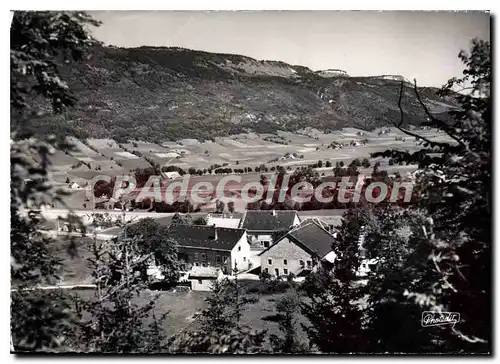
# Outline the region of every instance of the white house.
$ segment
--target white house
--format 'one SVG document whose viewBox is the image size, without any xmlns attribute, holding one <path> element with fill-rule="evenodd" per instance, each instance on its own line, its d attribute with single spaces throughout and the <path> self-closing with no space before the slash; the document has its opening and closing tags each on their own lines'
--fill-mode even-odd
<svg viewBox="0 0 500 364">
<path fill-rule="evenodd" d="M 250 246 L 247 239 L 247 232 L 243 229 L 235 229 L 212 226 L 196 225 L 172 224 L 169 228 L 169 236 L 173 238 L 178 244 L 178 257 L 185 262 L 187 266 L 198 267 L 207 267 L 220 268 L 223 273 L 230 275 L 236 269 L 240 272 L 246 271 L 252 268 L 250 261 Z"/>
</svg>

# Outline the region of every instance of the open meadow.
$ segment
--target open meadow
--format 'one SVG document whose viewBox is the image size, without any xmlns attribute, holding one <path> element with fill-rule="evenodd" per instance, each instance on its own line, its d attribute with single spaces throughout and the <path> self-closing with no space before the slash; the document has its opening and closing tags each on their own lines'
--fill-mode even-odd
<svg viewBox="0 0 500 364">
<path fill-rule="evenodd" d="M 329 133 L 324 133 L 312 128 L 307 128 L 295 133 L 287 132 L 279 132 L 275 134 L 263 134 L 249 133 L 217 138 L 213 140 L 182 139 L 175 142 L 165 142 L 161 145 L 149 142 L 136 141 L 120 144 L 111 139 L 70 140 L 75 146 L 74 150 L 63 152 L 57 150 L 52 159 L 52 177 L 60 187 L 65 187 L 69 194 L 64 201 L 69 208 L 90 210 L 95 207 L 88 201 L 85 186 L 93 178 L 100 175 L 113 176 L 132 174 L 135 170 L 163 166 L 174 165 L 187 171 L 191 168 L 201 171 L 220 167 L 235 169 L 246 169 L 251 172 L 238 174 L 242 183 L 230 181 L 226 186 L 228 191 L 237 191 L 246 183 L 257 183 L 264 171 L 255 172 L 256 167 L 264 165 L 268 168 L 268 178 L 276 166 L 282 166 L 290 171 L 322 161 L 323 165 L 315 170 L 322 176 L 332 175 L 335 164 L 342 161 L 346 166 L 354 159 L 369 158 L 371 167 L 358 169 L 361 174 L 370 175 L 375 162 L 380 161 L 380 169 L 386 169 L 390 175 L 398 172 L 404 176 L 416 169 L 417 165 L 389 165 L 388 160 L 380 158 L 370 158 L 370 154 L 392 148 L 412 152 L 421 148 L 415 140 L 392 126 L 369 131 L 352 128 L 346 128 Z M 196 182 L 210 182 L 215 186 L 224 175 L 218 174 L 192 176 L 187 188 L 189 191 Z M 415 131 L 431 140 L 440 141 L 446 140 L 446 135 L 440 131 L 419 129 Z M 81 188 L 69 188 L 68 182 L 81 184 Z M 214 204 L 215 200 L 207 203 L 209 210 Z M 238 206 L 236 210 L 245 210 L 245 205 Z"/>
</svg>

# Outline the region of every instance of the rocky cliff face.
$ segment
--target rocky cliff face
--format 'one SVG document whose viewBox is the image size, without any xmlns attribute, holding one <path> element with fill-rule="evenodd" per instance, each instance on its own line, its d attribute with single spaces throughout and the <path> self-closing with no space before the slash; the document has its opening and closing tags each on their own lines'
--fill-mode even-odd
<svg viewBox="0 0 500 364">
<path fill-rule="evenodd" d="M 63 67 L 62 73 L 79 100 L 78 106 L 59 117 L 46 119 L 36 124 L 37 132 L 71 134 L 75 136 L 156 141 L 174 140 L 187 137 L 203 139 L 249 131 L 256 132 L 294 131 L 309 126 L 326 132 L 347 126 L 369 129 L 389 124 L 399 119 L 398 100 L 401 79 L 392 77 L 350 77 L 342 72 L 314 72 L 306 67 L 271 61 L 260 61 L 240 55 L 218 54 L 175 48 L 156 48 L 152 47 L 130 48 L 99 47 L 94 49 L 91 58 L 85 63 Z M 419 123 L 425 119 L 410 85 L 405 83 L 403 105 L 409 123 Z M 445 111 L 450 104 L 435 95 L 435 88 L 422 89 L 423 97 L 435 113 Z"/>
</svg>

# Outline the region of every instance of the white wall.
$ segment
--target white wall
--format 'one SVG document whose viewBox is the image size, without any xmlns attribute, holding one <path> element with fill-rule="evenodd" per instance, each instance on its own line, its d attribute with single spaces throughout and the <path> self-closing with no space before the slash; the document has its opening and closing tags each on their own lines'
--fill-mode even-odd
<svg viewBox="0 0 500 364">
<path fill-rule="evenodd" d="M 231 252 L 231 264 L 232 270 L 237 266 L 238 271 L 243 271 L 248 270 L 251 253 L 249 244 L 247 240 L 247 233 L 245 232 L 242 236 L 238 242 L 233 248 Z"/>
<path fill-rule="evenodd" d="M 251 250 L 249 260 L 251 264 L 251 268 L 253 269 L 261 266 L 261 259 L 259 255 L 262 251 L 263 250 Z"/>
<path fill-rule="evenodd" d="M 251 236 L 251 240 L 253 245 L 261 245 L 264 250 L 266 248 L 262 245 L 262 242 L 266 241 L 270 243 L 268 244 L 272 244 L 272 235 L 268 234 L 261 234 L 257 235 L 249 235 Z"/>
<path fill-rule="evenodd" d="M 278 242 L 260 256 L 261 260 L 261 270 L 264 271 L 267 267 L 269 274 L 276 276 L 275 269 L 279 269 L 279 276 L 284 275 L 284 269 L 287 269 L 288 273 L 292 273 L 296 274 L 304 268 L 300 263 L 301 259 L 304 263 L 304 267 L 307 267 L 307 261 L 311 262 L 310 270 L 313 265 L 313 260 L 310 254 L 291 241 L 286 237 Z M 269 259 L 271 260 L 271 264 L 269 264 Z M 287 262 L 285 263 L 285 258 Z"/>
</svg>

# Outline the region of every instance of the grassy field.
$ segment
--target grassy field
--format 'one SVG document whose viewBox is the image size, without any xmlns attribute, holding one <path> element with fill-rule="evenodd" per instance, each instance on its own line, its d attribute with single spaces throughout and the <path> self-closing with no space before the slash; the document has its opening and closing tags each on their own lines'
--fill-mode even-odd
<svg viewBox="0 0 500 364">
<path fill-rule="evenodd" d="M 226 164 L 232 168 L 256 167 L 263 163 L 270 167 L 280 165 L 295 167 L 312 163 L 319 160 L 336 162 L 342 160 L 347 164 L 353 159 L 369 157 L 371 153 L 391 148 L 413 151 L 419 148 L 414 139 L 394 128 L 379 129 L 369 132 L 353 128 L 347 128 L 326 134 L 312 128 L 307 128 L 298 133 L 280 132 L 276 135 L 248 133 L 218 138 L 213 141 L 200 142 L 195 139 L 184 139 L 177 142 L 169 142 L 162 145 L 140 141 L 123 144 L 121 148 L 113 139 L 90 139 L 86 142 L 94 149 L 92 150 L 77 140 L 77 152 L 71 152 L 69 158 L 73 154 L 71 162 L 87 159 L 94 170 L 99 164 L 102 172 L 116 171 L 119 167 L 116 163 L 123 164 L 123 169 L 128 171 L 137 168 L 145 168 L 150 164 L 143 158 L 150 158 L 161 165 L 174 164 L 186 169 L 190 167 L 203 169 L 215 164 Z M 444 140 L 445 136 L 433 130 L 420 130 L 419 133 L 434 140 Z M 346 144 L 342 149 L 332 149 L 328 146 L 333 142 Z M 295 153 L 301 158 L 291 159 L 281 159 L 287 154 Z M 350 142 L 359 142 L 363 140 L 367 141 L 365 145 L 349 146 Z M 60 157 L 59 165 L 70 162 Z M 86 171 L 75 170 L 68 173 L 71 174 Z M 142 157 L 135 156 L 133 152 L 140 152 Z M 406 140 L 395 140 L 402 137 Z M 106 165 L 105 160 L 112 162 Z M 383 130 L 384 134 L 378 135 Z"/>
<path fill-rule="evenodd" d="M 120 145 L 111 139 L 89 139 L 84 143 L 73 139 L 77 149 L 66 154 L 59 152 L 54 155 L 53 177 L 57 184 L 64 187 L 66 180 L 82 182 L 88 181 L 98 175 L 116 176 L 129 173 L 137 168 L 147 168 L 152 166 L 146 159 L 161 165 L 176 165 L 186 170 L 191 167 L 198 169 L 206 169 L 215 164 L 236 168 L 255 167 L 264 164 L 269 168 L 281 165 L 293 170 L 305 165 L 309 165 L 321 160 L 324 164 L 329 160 L 334 167 L 336 162 L 342 161 L 347 165 L 356 158 L 369 158 L 371 153 L 383 151 L 391 148 L 416 152 L 420 147 L 414 140 L 395 128 L 384 128 L 368 132 L 353 128 L 346 128 L 330 133 L 324 133 L 312 128 L 307 128 L 296 133 L 280 132 L 276 135 L 248 133 L 218 138 L 213 141 L 200 142 L 195 139 L 183 139 L 176 142 L 166 142 L 161 145 L 142 141 L 133 141 Z M 371 158 L 372 167 L 376 161 L 381 161 L 381 169 L 387 169 L 389 173 L 399 172 L 404 175 L 415 170 L 418 166 L 388 166 L 388 160 Z M 228 190 L 237 189 L 247 182 L 259 182 L 261 172 L 252 172 L 241 175 L 242 181 L 241 185 L 229 181 Z M 80 191 L 71 193 L 66 202 L 70 208 L 82 209 L 86 196 Z M 201 177 L 192 177 L 189 188 L 197 182 L 210 182 L 215 185 L 223 176 L 217 175 L 205 175 Z M 442 141 L 447 140 L 445 135 L 434 130 L 419 130 L 418 133 L 431 139 Z M 327 176 L 332 174 L 332 168 L 324 167 L 316 170 L 321 175 Z M 332 142 L 345 144 L 343 148 L 339 149 L 328 148 Z M 373 167 L 367 169 L 359 168 L 361 174 L 370 175 Z M 360 142 L 364 139 L 367 143 L 349 147 L 350 142 Z M 79 161 L 86 162 L 81 166 L 70 165 Z M 85 208 L 92 209 L 94 205 L 87 203 Z M 203 208 L 209 208 L 216 203 L 211 202 Z M 295 153 L 296 158 L 283 158 Z M 241 204 L 238 209 L 244 210 L 245 206 Z M 134 155 L 138 151 L 143 156 Z"/>
<path fill-rule="evenodd" d="M 169 312 L 165 325 L 165 330 L 170 334 L 178 333 L 184 328 L 188 328 L 191 324 L 191 318 L 196 312 L 205 307 L 205 299 L 209 293 L 205 292 L 182 291 L 178 290 L 158 291 L 144 290 L 138 303 L 145 302 L 155 295 L 159 297 L 156 306 L 156 314 Z M 87 246 L 90 242 L 90 238 L 73 238 L 74 245 L 72 248 L 69 239 L 60 239 L 52 243 L 49 247 L 51 252 L 61 259 L 63 269 L 61 273 L 61 285 L 88 284 L 92 283 L 91 271 L 88 267 L 87 260 L 90 256 Z M 258 302 L 248 305 L 242 317 L 242 322 L 256 329 L 268 329 L 272 332 L 276 332 L 278 325 L 261 319 L 264 317 L 273 314 L 275 302 L 284 294 L 280 288 L 277 293 L 259 293 L 260 281 L 242 281 L 241 285 L 248 291 L 249 296 L 258 298 Z M 73 292 L 83 298 L 91 299 L 94 294 L 94 290 L 74 290 Z M 282 287 L 289 287 L 284 282 Z"/>
</svg>

